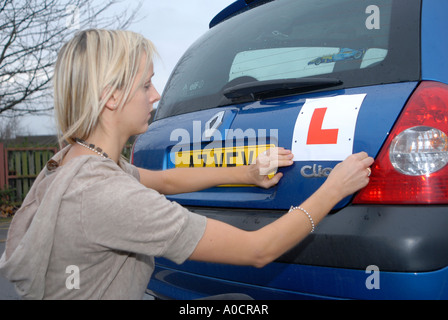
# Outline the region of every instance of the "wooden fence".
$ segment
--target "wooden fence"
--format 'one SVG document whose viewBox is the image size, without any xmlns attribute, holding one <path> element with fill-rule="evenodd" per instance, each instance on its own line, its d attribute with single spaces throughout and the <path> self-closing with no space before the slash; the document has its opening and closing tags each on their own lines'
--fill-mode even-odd
<svg viewBox="0 0 448 320">
<path fill-rule="evenodd" d="M 7 193 L 8 203 L 20 204 L 24 199 L 41 170 L 43 169 L 48 161 L 58 151 L 58 147 L 35 147 L 13 148 L 6 148 L 0 141 L 0 190 L 7 190 L 12 191 Z M 132 148 L 132 144 L 128 143 L 125 147 L 122 154 L 125 158 L 129 159 Z M 1 202 L 5 199 L 0 199 Z"/>
<path fill-rule="evenodd" d="M 49 159 L 58 151 L 58 147 L 30 148 L 4 148 L 2 143 L 0 143 L 0 188 L 3 190 L 15 190 L 12 194 L 12 199 L 7 199 L 11 202 L 16 203 L 21 203 L 25 197 L 32 185 L 32 184 Z"/>
</svg>

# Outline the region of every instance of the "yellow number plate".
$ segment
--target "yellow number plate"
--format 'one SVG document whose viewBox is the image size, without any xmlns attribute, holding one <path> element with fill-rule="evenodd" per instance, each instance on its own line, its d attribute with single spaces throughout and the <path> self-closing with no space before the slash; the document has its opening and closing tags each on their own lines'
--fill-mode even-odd
<svg viewBox="0 0 448 320">
<path fill-rule="evenodd" d="M 199 167 L 233 167 L 247 165 L 254 163 L 259 154 L 260 154 L 271 148 L 276 146 L 272 144 L 267 145 L 239 146 L 234 147 L 214 148 L 207 148 L 200 150 L 193 150 L 179 151 L 174 153 L 174 164 L 176 168 Z M 274 174 L 268 176 L 271 178 Z"/>
</svg>

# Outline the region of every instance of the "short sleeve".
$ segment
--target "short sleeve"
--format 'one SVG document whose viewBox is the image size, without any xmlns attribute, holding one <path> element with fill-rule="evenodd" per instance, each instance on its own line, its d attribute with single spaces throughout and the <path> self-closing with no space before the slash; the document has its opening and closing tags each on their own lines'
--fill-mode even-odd
<svg viewBox="0 0 448 320">
<path fill-rule="evenodd" d="M 155 191 L 145 187 L 128 174 L 122 173 L 105 178 L 87 187 L 82 194 L 82 225 L 87 239 L 99 245 L 109 249 L 158 257 L 164 257 L 178 263 L 182 263 L 192 254 L 204 232 L 207 218 L 193 213 L 176 203 L 168 200 L 162 195 Z"/>
</svg>

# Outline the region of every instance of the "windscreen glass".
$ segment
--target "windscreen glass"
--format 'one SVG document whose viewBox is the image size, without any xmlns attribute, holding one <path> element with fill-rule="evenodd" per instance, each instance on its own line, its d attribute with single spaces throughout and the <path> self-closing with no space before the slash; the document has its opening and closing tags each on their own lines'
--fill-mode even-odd
<svg viewBox="0 0 448 320">
<path fill-rule="evenodd" d="M 222 22 L 210 30 L 192 46 L 181 59 L 166 86 L 159 108 L 156 119 L 160 119 L 179 114 L 232 104 L 223 94 L 224 89 L 237 85 L 252 82 L 309 78 L 329 78 L 341 80 L 340 88 L 419 80 L 420 75 L 419 46 L 420 0 L 378 0 L 374 1 L 344 0 L 277 0 L 249 10 Z"/>
</svg>

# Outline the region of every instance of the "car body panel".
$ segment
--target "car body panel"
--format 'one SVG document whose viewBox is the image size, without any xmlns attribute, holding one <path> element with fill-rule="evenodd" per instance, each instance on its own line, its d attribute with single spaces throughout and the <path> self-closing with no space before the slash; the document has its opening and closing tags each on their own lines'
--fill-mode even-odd
<svg viewBox="0 0 448 320">
<path fill-rule="evenodd" d="M 422 8 L 422 23 L 421 40 L 422 44 L 421 48 L 422 60 L 422 79 L 442 82 L 448 84 L 448 21 L 446 14 L 448 11 L 448 2 L 443 0 L 435 0 L 431 1 L 423 1 Z"/>
<path fill-rule="evenodd" d="M 205 123 L 219 111 L 225 112 L 222 125 L 218 128 L 219 134 L 225 141 L 217 143 L 225 146 L 229 129 L 245 131 L 253 128 L 253 116 L 260 120 L 257 128 L 257 141 L 263 140 L 260 144 L 271 143 L 291 150 L 293 142 L 292 136 L 297 119 L 305 102 L 316 99 L 366 94 L 357 118 L 352 152 L 364 151 L 373 156 L 377 155 L 401 110 L 417 84 L 412 82 L 348 89 L 274 99 L 239 105 L 195 112 L 176 116 L 176 130 L 169 125 L 172 118 L 162 119 L 151 124 L 147 135 L 140 136 L 134 147 L 134 164 L 148 169 L 159 170 L 174 167 L 170 154 L 179 145 L 184 145 L 183 138 L 192 140 L 191 146 L 186 146 L 194 150 L 205 147 L 211 143 L 200 141 L 205 129 Z M 294 204 L 302 202 L 321 186 L 326 176 L 309 176 L 319 168 L 332 168 L 340 161 L 319 161 L 311 159 L 307 161 L 296 161 L 293 166 L 279 170 L 285 173 L 284 178 L 276 187 L 266 190 L 254 187 L 246 187 L 234 188 L 218 187 L 194 193 L 169 196 L 168 198 L 184 205 L 200 205 L 206 201 L 207 205 L 218 207 L 236 207 L 278 209 L 287 209 L 287 204 Z M 290 183 L 301 184 L 294 193 L 288 190 Z M 347 198 L 335 207 L 340 208 L 347 204 L 351 198 Z M 235 192 L 240 195 L 235 198 Z M 262 136 L 266 131 L 267 137 Z M 269 138 L 271 132 L 275 133 Z M 151 156 L 147 153 L 151 150 Z M 276 116 L 272 116 L 274 111 Z"/>
<path fill-rule="evenodd" d="M 437 253 L 448 251 L 448 236 L 444 230 L 448 223 L 447 206 L 433 206 L 425 211 L 423 207 L 396 206 L 350 206 L 330 215 L 302 243 L 272 263 L 263 268 L 242 267 L 189 261 L 181 266 L 164 259 L 158 259 L 155 275 L 149 286 L 152 290 L 176 299 L 183 298 L 178 291 L 180 283 L 170 292 L 169 285 L 171 281 L 177 281 L 176 271 L 203 279 L 194 285 L 188 285 L 197 294 L 214 294 L 233 291 L 226 287 L 231 283 L 235 291 L 239 284 L 239 291 L 261 299 L 332 298 L 357 299 L 448 299 L 446 278 L 448 274 L 448 257 Z M 263 214 L 254 210 L 244 216 L 228 209 L 214 210 L 195 207 L 190 210 L 250 230 L 254 230 L 273 221 L 276 214 L 269 211 Z M 366 282 L 373 273 L 366 272 L 369 266 L 375 266 L 380 270 L 378 274 L 379 288 L 366 288 Z M 156 275 L 167 268 L 171 278 Z M 215 280 L 226 285 L 209 285 Z M 254 287 L 261 288 L 258 293 Z"/>
<path fill-rule="evenodd" d="M 448 221 L 448 207 L 443 205 L 420 206 L 351 204 L 351 198 L 346 198 L 334 209 L 304 241 L 272 263 L 260 269 L 189 261 L 180 266 L 161 258 L 156 259 L 156 269 L 148 288 L 164 299 L 192 299 L 224 293 L 237 292 L 245 293 L 256 299 L 448 299 L 448 262 L 445 254 L 448 249 L 448 237 L 445 231 Z M 183 128 L 192 139 L 190 149 L 202 149 L 211 141 L 202 139 L 206 124 L 219 112 L 224 111 L 221 125 L 217 129 L 222 142 L 227 140 L 227 130 L 254 128 L 254 118 L 258 119 L 254 129 L 265 129 L 264 143 L 295 149 L 294 133 L 302 113 L 315 102 L 323 102 L 340 97 L 365 95 L 357 113 L 352 152 L 367 151 L 373 158 L 377 156 L 408 100 L 420 81 L 430 80 L 448 83 L 448 18 L 448 2 L 444 0 L 423 0 L 421 7 L 421 32 L 419 40 L 421 69 L 419 79 L 402 78 L 393 83 L 370 84 L 373 77 L 363 86 L 320 90 L 305 94 L 297 94 L 251 102 L 227 104 L 220 107 L 183 114 L 157 120 L 151 125 L 147 135 L 141 135 L 135 145 L 134 164 L 155 170 L 163 170 L 174 167 L 170 152 L 181 144 L 179 136 L 173 135 L 172 121 L 176 121 L 176 128 Z M 323 183 L 325 176 L 340 160 L 297 160 L 292 167 L 279 169 L 286 174 L 277 187 L 267 190 L 251 187 L 218 187 L 199 192 L 168 197 L 197 213 L 220 220 L 246 230 L 255 230 L 273 221 L 286 212 L 290 205 L 298 205 Z M 238 0 L 218 14 L 209 25 L 213 28 L 222 22 L 268 1 L 250 1 Z M 335 128 L 321 126 L 322 130 Z M 398 37 L 391 42 L 396 46 Z M 399 70 L 392 68 L 390 73 Z"/>
<path fill-rule="evenodd" d="M 375 273 L 364 270 L 356 270 L 275 263 L 270 264 L 265 270 L 260 270 L 250 267 L 211 265 L 206 265 L 213 274 L 212 278 L 201 275 L 204 265 L 199 266 L 194 262 L 187 262 L 180 272 L 176 266 L 157 265 L 149 290 L 165 294 L 174 300 L 195 299 L 230 292 L 244 293 L 258 300 L 323 299 L 327 300 L 346 299 L 364 299 L 397 300 L 414 299 L 423 300 L 448 299 L 446 292 L 446 283 L 448 275 L 448 268 L 426 273 L 400 273 L 379 271 L 379 287 L 370 289 L 365 284 L 372 280 L 368 279 Z M 219 274 L 235 274 L 244 275 L 244 279 L 233 281 L 223 280 Z M 253 279 L 265 279 L 266 286 L 255 285 L 247 282 Z M 287 283 L 291 284 L 290 289 L 279 289 L 275 287 L 279 284 L 283 285 Z"/>
</svg>

